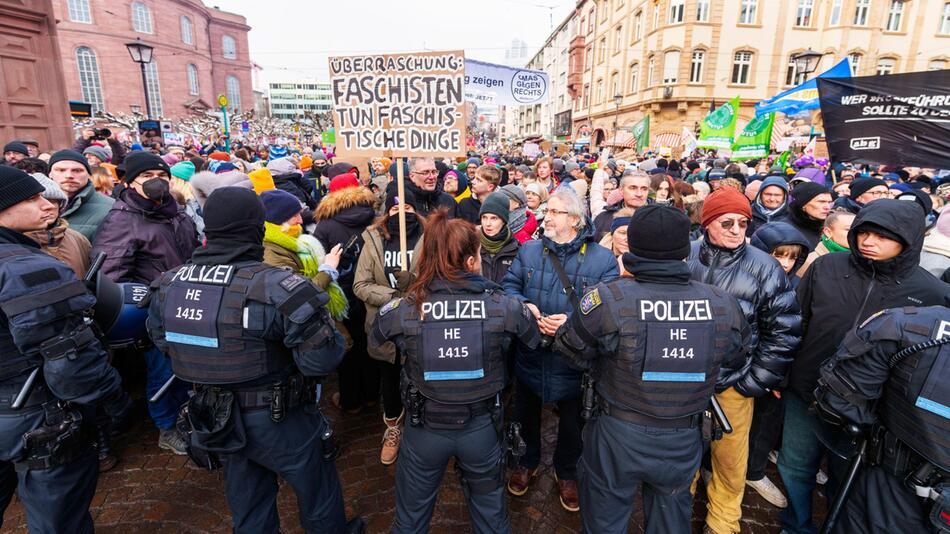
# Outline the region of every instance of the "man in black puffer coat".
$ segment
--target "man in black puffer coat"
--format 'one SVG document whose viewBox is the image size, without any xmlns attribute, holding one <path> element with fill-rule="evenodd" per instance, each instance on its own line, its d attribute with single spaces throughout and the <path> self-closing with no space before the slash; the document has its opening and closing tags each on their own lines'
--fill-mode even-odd
<svg viewBox="0 0 950 534">
<path fill-rule="evenodd" d="M 827 254 L 818 258 L 808 270 L 797 288 L 804 326 L 804 335 L 798 356 L 790 369 L 788 388 L 784 395 L 786 413 L 783 430 L 783 441 L 778 467 L 788 494 L 788 506 L 780 516 L 783 527 L 790 532 L 812 531 L 812 496 L 816 476 L 825 452 L 825 444 L 835 442 L 835 438 L 809 409 L 822 362 L 834 355 L 843 338 L 871 316 L 884 309 L 916 306 L 950 305 L 950 287 L 918 265 L 924 239 L 925 223 L 917 203 L 882 198 L 867 204 L 860 210 L 848 233 L 849 253 Z M 837 478 L 843 467 L 834 454 L 828 455 L 831 469 L 825 493 L 830 503 L 835 495 Z"/>
<path fill-rule="evenodd" d="M 717 384 L 717 398 L 735 430 L 711 445 L 713 474 L 706 488 L 709 501 L 706 526 L 714 532 L 722 534 L 739 531 L 742 497 L 745 487 L 749 446 L 749 436 L 755 398 L 768 394 L 782 381 L 798 346 L 801 334 L 801 317 L 795 295 L 784 272 L 778 262 L 768 254 L 745 243 L 745 231 L 753 214 L 748 199 L 736 189 L 723 186 L 705 199 L 701 219 L 705 234 L 703 239 L 693 243 L 688 262 L 693 280 L 719 287 L 736 298 L 749 325 L 751 334 L 747 357 L 741 367 L 723 365 Z"/>
<path fill-rule="evenodd" d="M 354 270 L 364 244 L 362 234 L 375 218 L 374 204 L 376 199 L 370 190 L 360 186 L 356 173 L 347 173 L 336 176 L 330 181 L 329 192 L 321 201 L 314 213 L 316 225 L 313 233 L 328 253 L 337 243 L 344 248 L 338 267 L 339 276 L 337 280 L 349 300 L 349 316 L 343 323 L 353 339 L 353 345 L 338 368 L 340 383 L 339 404 L 345 411 L 358 412 L 364 404 L 375 402 L 379 394 L 379 377 L 378 366 L 369 358 L 366 345 L 367 336 L 365 332 L 365 306 L 353 293 Z"/>
<path fill-rule="evenodd" d="M 409 164 L 409 176 L 404 185 L 406 189 L 412 192 L 416 200 L 416 213 L 424 217 L 440 208 L 447 208 L 449 218 L 457 218 L 457 204 L 452 196 L 442 191 L 438 186 L 438 172 L 434 159 L 421 157 L 419 158 L 411 158 Z"/>
</svg>

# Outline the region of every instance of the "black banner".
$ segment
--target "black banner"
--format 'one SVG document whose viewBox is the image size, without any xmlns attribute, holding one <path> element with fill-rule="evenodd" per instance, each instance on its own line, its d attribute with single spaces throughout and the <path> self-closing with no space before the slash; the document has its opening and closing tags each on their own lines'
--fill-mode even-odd
<svg viewBox="0 0 950 534">
<path fill-rule="evenodd" d="M 950 169 L 950 69 L 902 74 L 846 78 L 817 78 L 820 102 L 829 153 L 834 161 Z"/>
</svg>

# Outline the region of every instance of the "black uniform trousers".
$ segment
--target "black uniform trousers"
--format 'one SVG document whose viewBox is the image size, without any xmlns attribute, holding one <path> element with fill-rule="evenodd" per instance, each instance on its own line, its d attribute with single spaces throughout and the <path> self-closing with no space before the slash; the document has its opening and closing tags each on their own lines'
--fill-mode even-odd
<svg viewBox="0 0 950 534">
<path fill-rule="evenodd" d="M 234 534 L 275 534 L 279 532 L 277 497 L 279 475 L 293 489 L 296 496 L 301 527 L 308 533 L 342 533 L 345 527 L 345 515 L 340 484 L 335 464 L 323 458 L 321 435 L 325 423 L 314 407 L 292 409 L 280 423 L 271 421 L 269 410 L 255 410 L 242 414 L 248 445 L 240 452 L 224 457 L 227 496 L 233 519 Z"/>
<path fill-rule="evenodd" d="M 834 534 L 925 534 L 937 531 L 931 526 L 927 513 L 929 501 L 916 496 L 900 479 L 877 466 L 862 469 L 853 485 L 833 531 Z"/>
<path fill-rule="evenodd" d="M 8 461 L 0 461 L 0 528 L 2 528 L 3 522 L 3 515 L 10 503 L 17 487 L 18 481 L 14 468 L 13 463 Z"/>
<path fill-rule="evenodd" d="M 92 519 L 88 509 L 94 496 L 98 479 L 98 455 L 92 444 L 87 444 L 85 450 L 70 462 L 41 470 L 36 469 L 15 473 L 19 498 L 25 510 L 28 527 L 31 534 L 56 534 L 66 532 L 78 534 L 85 534 L 94 532 Z M 17 458 L 5 457 L 5 452 L 17 449 L 24 433 L 42 425 L 46 415 L 40 406 L 16 412 L 0 411 L 0 459 L 4 464 Z M 4 498 L 12 497 L 10 471 L 6 471 L 4 478 Z"/>
<path fill-rule="evenodd" d="M 703 449 L 700 428 L 671 429 L 650 427 L 626 422 L 610 416 L 600 415 L 584 427 L 584 448 L 578 467 L 580 509 L 583 532 L 601 534 L 626 533 L 635 497 L 642 484 L 646 534 L 687 533 L 691 531 L 692 498 L 690 487 L 694 475 L 699 467 Z"/>
<path fill-rule="evenodd" d="M 415 426 L 406 423 L 399 451 L 396 478 L 396 516 L 392 530 L 394 534 L 428 532 L 439 489 L 449 458 L 454 456 L 456 464 L 462 471 L 462 486 L 468 501 L 472 533 L 511 533 L 503 484 L 504 468 L 504 449 L 490 415 L 484 414 L 472 419 L 464 428 L 457 430 L 434 430 L 423 425 Z"/>
</svg>

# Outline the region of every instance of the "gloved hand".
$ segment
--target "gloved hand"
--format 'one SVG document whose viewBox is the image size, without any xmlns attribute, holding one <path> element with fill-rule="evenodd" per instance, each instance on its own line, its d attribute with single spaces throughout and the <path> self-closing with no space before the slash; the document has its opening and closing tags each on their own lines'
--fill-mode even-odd
<svg viewBox="0 0 950 534">
<path fill-rule="evenodd" d="M 399 270 L 394 273 L 394 276 L 396 280 L 396 289 L 400 294 L 404 294 L 415 279 L 415 275 L 410 271 Z"/>
</svg>

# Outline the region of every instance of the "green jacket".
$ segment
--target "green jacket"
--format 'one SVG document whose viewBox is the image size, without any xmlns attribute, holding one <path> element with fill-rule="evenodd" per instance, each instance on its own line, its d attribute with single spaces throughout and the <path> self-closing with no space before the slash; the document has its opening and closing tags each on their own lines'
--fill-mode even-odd
<svg viewBox="0 0 950 534">
<path fill-rule="evenodd" d="M 68 221 L 69 227 L 79 232 L 91 242 L 99 226 L 111 209 L 115 201 L 111 198 L 105 196 L 96 191 L 91 181 L 72 198 L 62 216 Z"/>
</svg>

